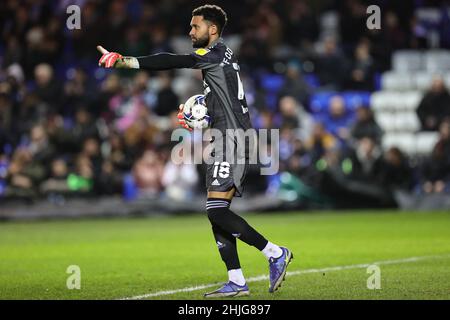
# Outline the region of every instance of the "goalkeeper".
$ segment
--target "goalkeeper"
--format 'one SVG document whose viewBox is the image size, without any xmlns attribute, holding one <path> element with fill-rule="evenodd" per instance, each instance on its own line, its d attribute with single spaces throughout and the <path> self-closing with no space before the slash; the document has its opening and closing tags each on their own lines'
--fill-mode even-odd
<svg viewBox="0 0 450 320">
<path fill-rule="evenodd" d="M 205 5 L 195 9 L 192 13 L 190 37 L 195 51 L 190 54 L 177 54 L 163 53 L 140 57 L 123 56 L 115 52 L 110 52 L 100 46 L 96 47 L 102 54 L 98 65 L 108 68 L 127 68 L 157 70 L 164 70 L 178 68 L 202 69 L 206 103 L 213 121 L 211 127 L 220 130 L 228 140 L 230 136 L 225 134 L 226 129 L 241 129 L 246 130 L 252 128 L 242 84 L 239 75 L 239 65 L 233 52 L 224 44 L 221 35 L 227 21 L 226 13 L 219 7 L 214 5 Z M 222 259 L 227 266 L 229 281 L 217 290 L 205 294 L 205 297 L 226 297 L 248 295 L 249 291 L 241 268 L 237 250 L 236 238 L 260 250 L 269 261 L 269 292 L 276 291 L 284 279 L 287 267 L 294 256 L 290 250 L 270 242 L 254 229 L 241 217 L 229 209 L 233 197 L 242 195 L 242 184 L 244 180 L 247 164 L 233 163 L 224 160 L 225 142 L 212 140 L 213 148 L 211 155 L 213 161 L 207 165 L 207 173 L 206 182 L 208 191 L 206 205 L 207 214 L 212 226 L 212 230 Z M 189 130 L 181 111 L 178 115 L 179 123 Z M 233 143 L 240 143 L 234 139 Z"/>
</svg>

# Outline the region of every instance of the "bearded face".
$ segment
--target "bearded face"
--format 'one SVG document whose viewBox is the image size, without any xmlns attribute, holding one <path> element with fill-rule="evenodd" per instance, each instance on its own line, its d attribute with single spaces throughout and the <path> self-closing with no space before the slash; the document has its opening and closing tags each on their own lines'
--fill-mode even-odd
<svg viewBox="0 0 450 320">
<path fill-rule="evenodd" d="M 191 37 L 192 41 L 193 48 L 203 48 L 208 46 L 210 39 L 209 35 L 210 34 L 206 33 L 205 34 L 201 36 L 198 38 L 192 38 Z"/>
<path fill-rule="evenodd" d="M 212 26 L 210 22 L 205 20 L 202 16 L 193 16 L 191 22 L 191 30 L 189 34 L 191 38 L 193 47 L 196 48 L 202 48 L 207 47 L 210 41 L 210 27 Z"/>
</svg>

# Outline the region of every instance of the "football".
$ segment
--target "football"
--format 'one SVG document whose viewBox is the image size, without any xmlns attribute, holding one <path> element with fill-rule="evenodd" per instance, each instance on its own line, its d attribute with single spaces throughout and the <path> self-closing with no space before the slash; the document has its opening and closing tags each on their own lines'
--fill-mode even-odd
<svg viewBox="0 0 450 320">
<path fill-rule="evenodd" d="M 205 99 L 205 95 L 199 94 L 190 97 L 184 104 L 183 113 L 186 123 L 190 128 L 195 129 L 201 129 L 208 128 L 211 123 L 211 118 L 208 113 L 208 108 L 207 110 Z"/>
</svg>

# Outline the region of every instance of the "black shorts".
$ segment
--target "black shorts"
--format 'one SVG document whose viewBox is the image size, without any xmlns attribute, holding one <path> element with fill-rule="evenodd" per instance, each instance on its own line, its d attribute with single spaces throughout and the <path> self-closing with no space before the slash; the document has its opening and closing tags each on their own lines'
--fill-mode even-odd
<svg viewBox="0 0 450 320">
<path fill-rule="evenodd" d="M 237 147 L 227 155 L 226 138 L 221 141 L 216 141 L 212 139 L 209 146 L 210 150 L 209 157 L 206 167 L 206 185 L 207 191 L 225 192 L 229 191 L 234 187 L 236 190 L 234 196 L 241 197 L 243 193 L 243 186 L 249 163 L 248 159 L 243 152 L 237 152 Z M 228 142 L 236 146 L 236 142 L 230 138 L 232 142 Z"/>
<path fill-rule="evenodd" d="M 207 164 L 206 181 L 206 186 L 208 191 L 225 192 L 230 191 L 234 187 L 236 190 L 234 196 L 241 197 L 243 193 L 243 184 L 245 179 L 245 175 L 247 170 L 247 164 L 230 164 L 225 161 L 220 162 L 218 161 L 213 164 Z"/>
</svg>

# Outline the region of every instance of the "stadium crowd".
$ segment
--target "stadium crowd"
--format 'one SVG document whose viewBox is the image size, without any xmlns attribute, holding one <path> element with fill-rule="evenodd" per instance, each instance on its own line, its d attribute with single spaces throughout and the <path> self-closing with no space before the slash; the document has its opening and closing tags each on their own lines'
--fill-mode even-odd
<svg viewBox="0 0 450 320">
<path fill-rule="evenodd" d="M 191 10 L 199 3 L 185 0 L 167 1 L 95 1 L 85 0 L 52 2 L 35 0 L 6 0 L 0 11 L 1 31 L 0 66 L 0 199 L 46 199 L 53 201 L 70 196 L 122 195 L 129 200 L 139 197 L 165 197 L 182 200 L 204 191 L 203 165 L 176 165 L 170 160 L 172 131 L 177 127 L 176 111 L 179 104 L 191 94 L 203 92 L 198 71 L 191 71 L 190 79 L 182 72 L 106 71 L 97 67 L 97 45 L 128 55 L 143 55 L 165 51 L 174 52 L 172 38 L 187 36 Z M 366 1 L 312 1 L 299 0 L 263 1 L 245 0 L 237 5 L 231 1 L 214 1 L 228 12 L 229 22 L 224 36 L 238 35 L 240 39 L 238 53 L 242 67 L 242 77 L 255 128 L 280 128 L 280 173 L 274 176 L 260 176 L 258 168 L 250 171 L 246 186 L 249 193 L 271 193 L 290 198 L 293 192 L 307 201 L 338 205 L 395 206 L 393 191 L 400 189 L 418 193 L 450 193 L 450 96 L 442 81 L 430 88 L 417 109 L 424 130 L 440 131 L 440 138 L 432 153 L 424 158 L 412 159 L 397 146 L 384 150 L 381 145 L 383 131 L 375 121 L 369 104 L 363 103 L 350 109 L 339 93 L 332 98 L 326 112 L 318 116 L 311 111 L 310 98 L 313 93 L 325 90 L 361 90 L 371 92 L 377 89 L 376 75 L 390 68 L 392 52 L 407 48 L 426 49 L 428 45 L 422 26 L 415 20 L 414 9 L 420 5 L 435 5 L 434 1 L 399 2 L 375 1 L 382 9 L 382 29 L 366 29 Z M 320 14 L 332 10 L 340 16 L 337 34 L 321 32 Z M 67 17 L 66 6 L 77 3 L 81 9 L 81 30 L 68 30 L 65 25 Z M 279 79 L 283 81 L 270 96 L 262 79 Z M 172 84 L 181 77 L 185 82 L 186 96 L 177 93 Z M 449 23 L 442 27 L 441 47 L 448 48 Z"/>
</svg>

